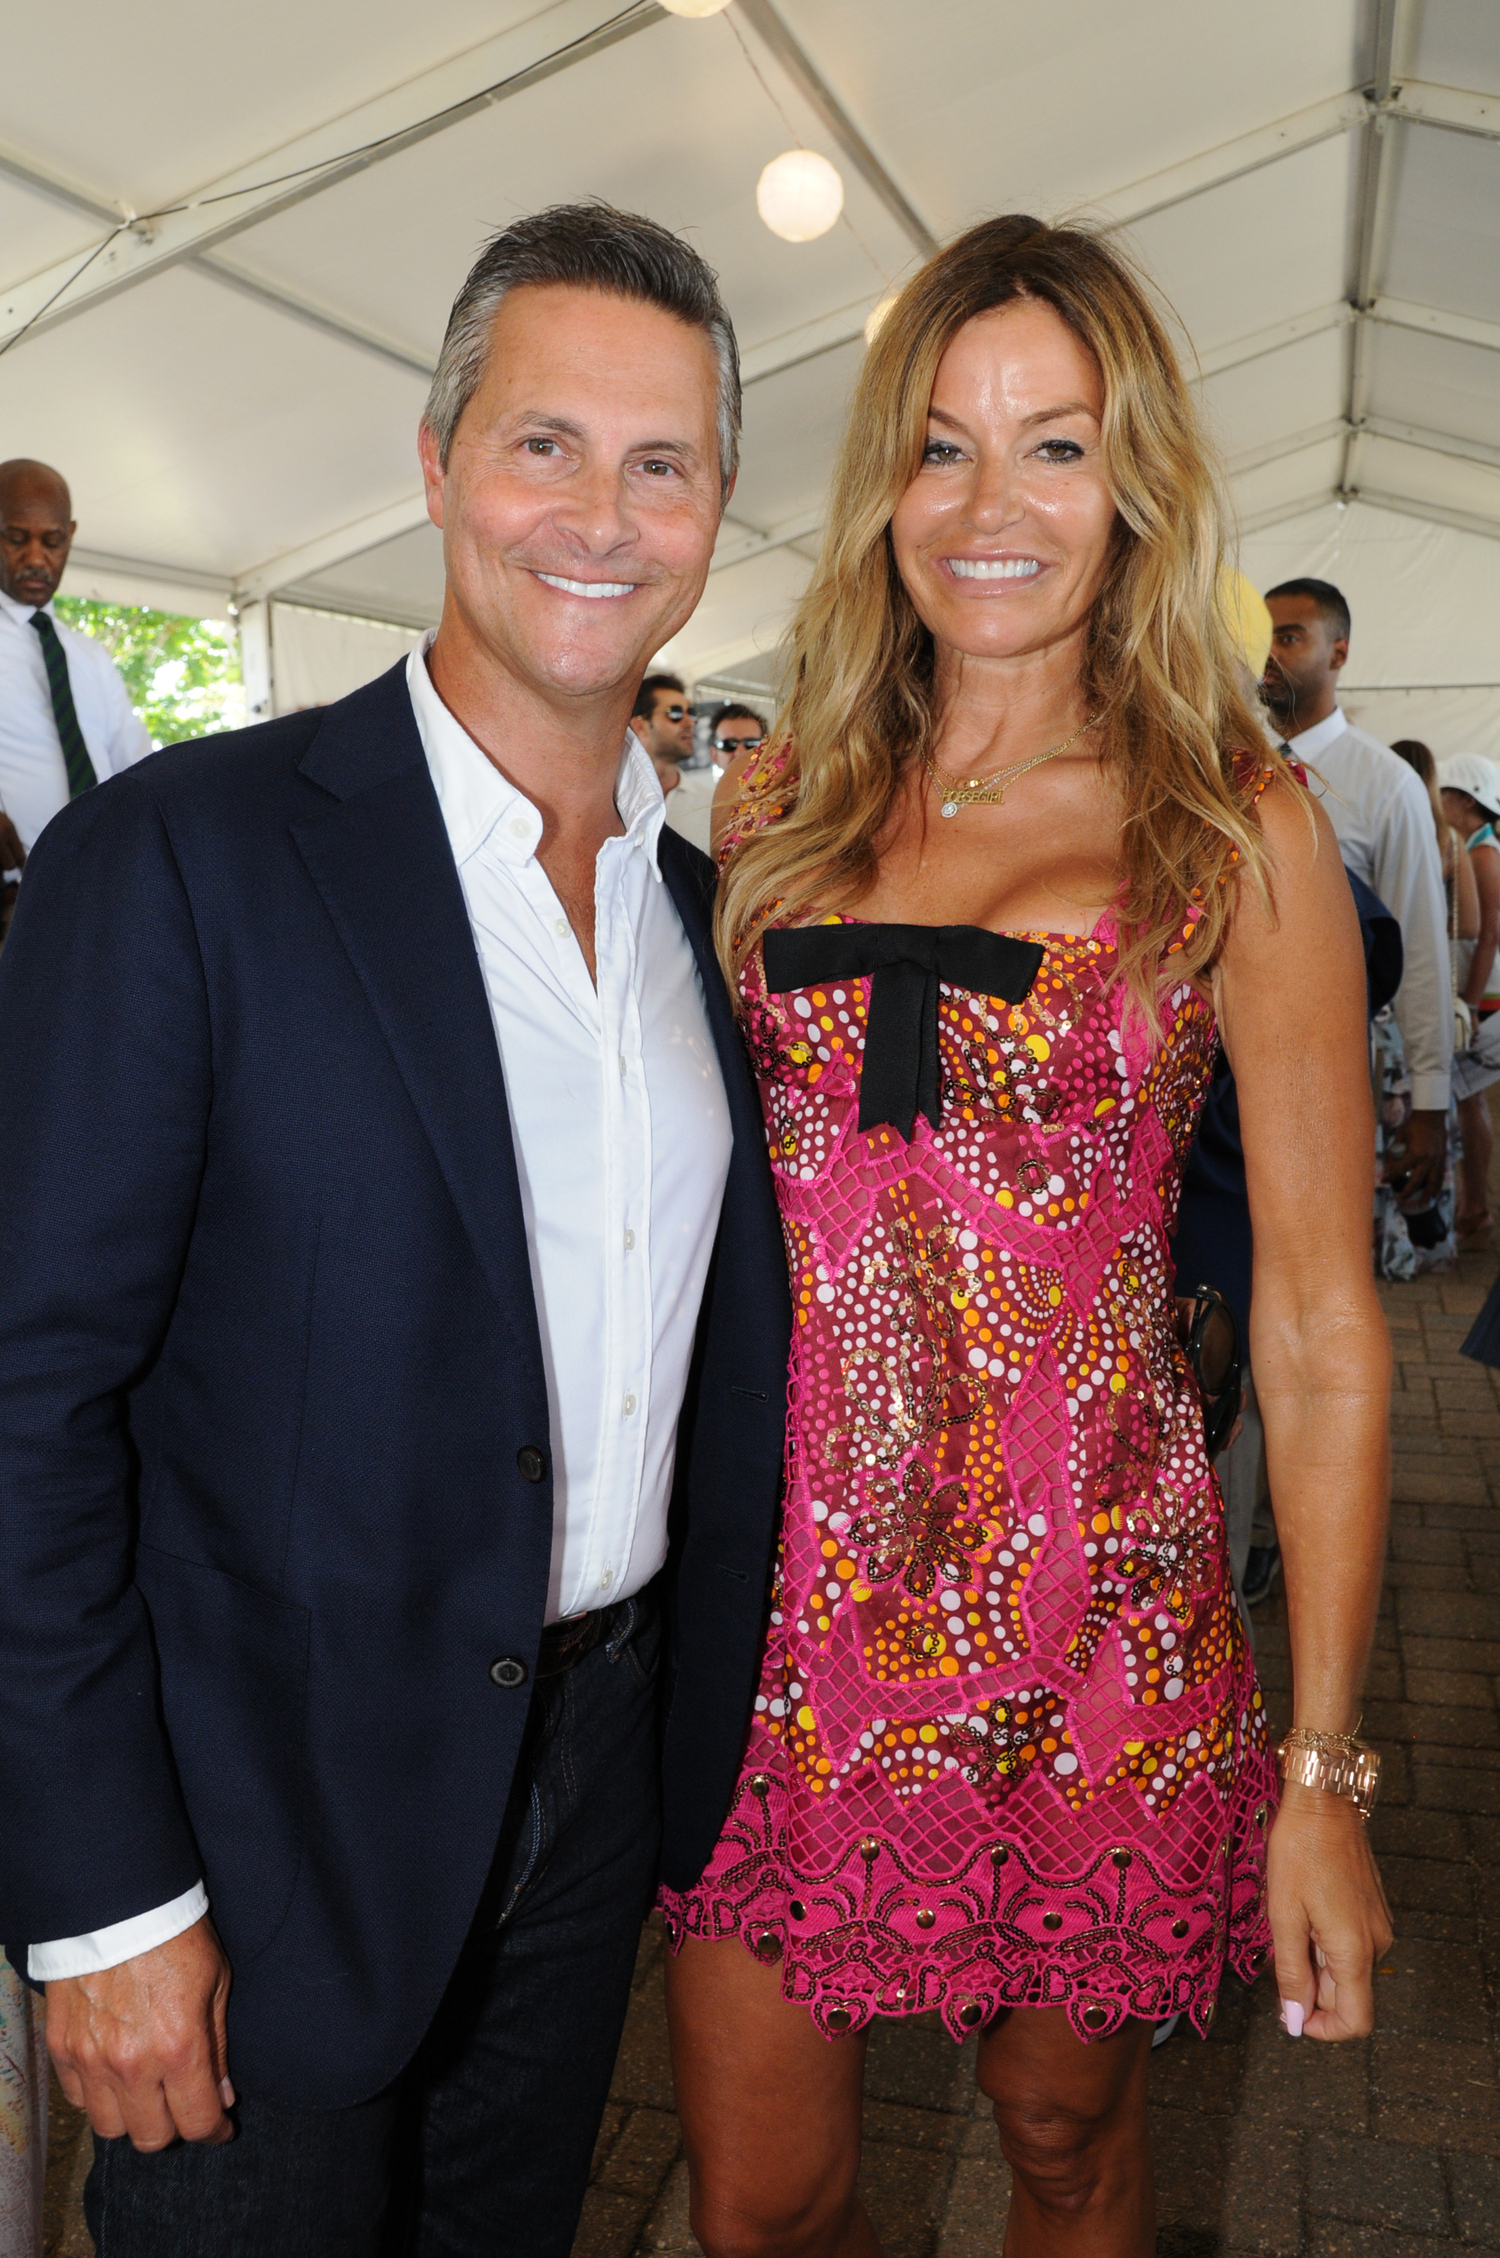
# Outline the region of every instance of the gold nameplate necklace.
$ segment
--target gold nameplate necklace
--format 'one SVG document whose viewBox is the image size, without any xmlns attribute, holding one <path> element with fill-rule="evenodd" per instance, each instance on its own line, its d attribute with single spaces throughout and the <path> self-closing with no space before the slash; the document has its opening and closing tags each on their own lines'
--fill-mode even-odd
<svg viewBox="0 0 1500 2258">
<path fill-rule="evenodd" d="M 942 776 L 926 749 L 920 749 L 919 756 L 939 802 L 940 814 L 945 818 L 954 818 L 965 805 L 1002 805 L 1007 786 L 1020 777 L 1067 751 L 1094 726 L 1098 716 L 1090 716 L 1074 733 L 1060 743 L 1029 759 L 986 778 L 955 780 Z"/>
</svg>

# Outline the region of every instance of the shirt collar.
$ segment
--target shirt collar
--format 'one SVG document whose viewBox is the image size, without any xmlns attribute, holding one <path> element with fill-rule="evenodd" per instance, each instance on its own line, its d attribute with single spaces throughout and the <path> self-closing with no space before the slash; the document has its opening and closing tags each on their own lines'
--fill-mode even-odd
<svg viewBox="0 0 1500 2258">
<path fill-rule="evenodd" d="M 407 660 L 407 681 L 416 723 L 456 862 L 461 865 L 487 840 L 500 859 L 519 867 L 533 858 L 542 834 L 542 817 L 535 805 L 500 773 L 437 695 L 425 661 L 432 639 L 431 631 Z M 626 841 L 641 846 L 660 882 L 658 848 L 666 802 L 650 758 L 633 732 L 627 732 L 615 785 L 615 805 L 626 828 Z"/>
<path fill-rule="evenodd" d="M 49 617 L 55 617 L 52 600 L 42 607 L 20 603 L 0 589 L 0 614 L 8 614 L 20 622 L 28 624 L 38 608 L 44 610 Z"/>
<path fill-rule="evenodd" d="M 1348 729 L 1348 724 L 1341 708 L 1335 703 L 1332 713 L 1316 724 L 1285 741 L 1289 749 L 1300 762 L 1314 760 Z"/>
</svg>

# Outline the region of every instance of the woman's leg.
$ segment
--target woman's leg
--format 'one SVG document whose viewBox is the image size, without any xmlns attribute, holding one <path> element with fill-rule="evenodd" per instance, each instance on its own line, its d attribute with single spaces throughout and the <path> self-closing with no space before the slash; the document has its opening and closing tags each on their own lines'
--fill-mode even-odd
<svg viewBox="0 0 1500 2258">
<path fill-rule="evenodd" d="M 1459 1101 L 1457 1109 L 1462 1147 L 1459 1169 L 1460 1194 L 1456 1227 L 1461 1234 L 1483 1227 L 1488 1217 L 1488 1187 L 1493 1141 L 1487 1094 L 1481 1090 Z"/>
<path fill-rule="evenodd" d="M 1002 2149 L 1012 2169 L 1013 2187 L 1004 2258 L 1150 2258 L 1155 2248 L 1154 2192 L 1145 2108 L 1152 2025 L 1132 2018 L 1110 2037 L 1085 2045 L 1076 2037 L 1063 2009 L 1016 2010 L 987 2028 L 980 2042 L 977 2083 L 992 2102 Z"/>
<path fill-rule="evenodd" d="M 667 1999 L 677 2103 L 690 2165 L 692 2228 L 707 2258 L 879 2258 L 879 2246 L 855 2189 L 859 2161 L 865 2041 L 862 2034 L 827 2041 L 804 2008 L 782 1998 L 779 1965 L 760 1964 L 737 1938 L 713 1943 L 688 1939 L 667 1966 Z"/>
</svg>

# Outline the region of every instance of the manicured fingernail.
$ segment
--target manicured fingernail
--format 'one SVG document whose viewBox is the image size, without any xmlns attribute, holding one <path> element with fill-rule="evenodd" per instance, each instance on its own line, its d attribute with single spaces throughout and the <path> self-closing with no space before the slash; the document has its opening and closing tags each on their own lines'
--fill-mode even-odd
<svg viewBox="0 0 1500 2258">
<path fill-rule="evenodd" d="M 1281 2021 L 1289 2036 L 1297 2039 L 1303 2034 L 1304 2020 L 1304 2010 L 1301 2004 L 1294 2000 L 1283 1998 L 1281 2002 Z"/>
</svg>

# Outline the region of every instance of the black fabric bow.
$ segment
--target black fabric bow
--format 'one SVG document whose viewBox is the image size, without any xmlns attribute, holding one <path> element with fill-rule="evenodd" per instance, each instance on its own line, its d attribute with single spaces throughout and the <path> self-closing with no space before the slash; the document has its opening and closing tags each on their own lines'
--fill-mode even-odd
<svg viewBox="0 0 1500 2258">
<path fill-rule="evenodd" d="M 1044 948 L 973 926 L 936 927 L 898 924 L 842 924 L 771 930 L 763 942 L 766 987 L 777 994 L 826 982 L 872 976 L 857 1126 L 862 1131 L 888 1124 L 909 1140 L 918 1110 L 937 1128 L 941 1114 L 938 1042 L 939 982 L 1016 1005 L 1028 994 L 1044 956 Z"/>
</svg>

